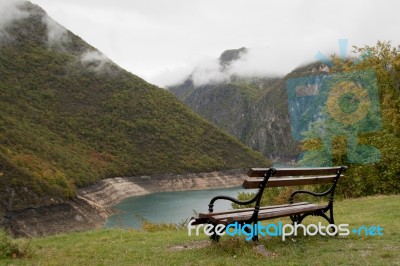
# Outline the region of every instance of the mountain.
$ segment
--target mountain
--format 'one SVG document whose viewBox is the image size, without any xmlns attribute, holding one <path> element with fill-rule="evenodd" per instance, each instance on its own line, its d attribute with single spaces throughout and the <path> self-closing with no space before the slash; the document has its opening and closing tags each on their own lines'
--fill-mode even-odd
<svg viewBox="0 0 400 266">
<path fill-rule="evenodd" d="M 0 212 L 15 210 L 57 202 L 75 195 L 75 188 L 91 184 L 102 178 L 121 176 L 147 175 L 163 173 L 183 173 L 229 169 L 253 166 L 265 166 L 269 163 L 261 154 L 252 150 L 196 114 L 167 91 L 150 84 L 117 66 L 100 52 L 50 18 L 41 8 L 26 1 L 22 1 L 10 7 L 16 16 L 0 23 Z"/>
<path fill-rule="evenodd" d="M 242 76 L 229 73 L 229 65 L 240 59 L 247 51 L 245 48 L 224 51 L 219 58 L 220 71 L 230 77 L 220 82 L 211 82 L 196 85 L 192 74 L 181 84 L 169 87 L 170 91 L 197 113 L 239 139 L 247 145 L 260 152 L 273 161 L 283 163 L 289 163 L 296 159 L 299 151 L 299 143 L 295 141 L 291 134 L 290 119 L 288 108 L 288 99 L 286 91 L 286 81 L 290 78 L 318 71 L 318 63 L 311 64 L 296 69 L 284 77 L 256 77 Z"/>
<path fill-rule="evenodd" d="M 182 83 L 169 88 L 171 92 L 198 113 L 255 149 L 260 151 L 275 162 L 286 163 L 298 159 L 299 151 L 303 151 L 300 164 L 321 166 L 334 165 L 345 165 L 349 167 L 340 193 L 346 197 L 355 197 L 378 194 L 399 193 L 400 155 L 400 50 L 389 41 L 378 41 L 376 45 L 355 48 L 357 56 L 344 58 L 332 55 L 330 64 L 326 65 L 319 62 L 302 65 L 283 77 L 274 79 L 266 77 L 246 77 L 235 75 L 230 66 L 242 57 L 246 51 L 241 48 L 235 52 L 228 50 L 229 60 L 223 62 L 219 57 L 219 68 L 215 68 L 223 78 L 199 82 L 196 79 L 198 68 Z"/>
</svg>

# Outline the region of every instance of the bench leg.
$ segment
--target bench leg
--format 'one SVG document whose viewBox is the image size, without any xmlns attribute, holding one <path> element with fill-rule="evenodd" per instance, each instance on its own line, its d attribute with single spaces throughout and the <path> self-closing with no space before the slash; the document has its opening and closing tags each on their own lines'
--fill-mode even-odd
<svg viewBox="0 0 400 266">
<path fill-rule="evenodd" d="M 258 234 L 255 234 L 254 236 L 253 234 L 252 241 L 257 242 L 258 242 Z M 250 229 L 247 227 L 244 229 L 247 233 L 251 233 Z M 254 228 L 254 224 L 253 222 L 253 226 Z M 251 222 L 250 225 L 252 225 Z"/>
<path fill-rule="evenodd" d="M 293 226 L 295 223 L 300 224 L 301 224 L 304 219 L 308 216 L 311 215 L 316 215 L 313 213 L 305 213 L 307 214 L 299 215 L 301 214 L 291 215 L 290 218 L 292 221 Z"/>
<path fill-rule="evenodd" d="M 323 210 L 320 210 L 316 212 L 308 213 L 301 215 L 294 215 L 290 216 L 291 219 L 293 223 L 301 224 L 304 219 L 309 215 L 320 216 L 327 220 L 330 224 L 334 224 L 333 211 L 333 207 L 329 208 L 330 213 L 330 217 L 327 216 Z"/>
<path fill-rule="evenodd" d="M 320 210 L 322 211 L 319 211 L 317 215 L 318 215 L 326 219 L 330 224 L 334 224 L 333 212 L 333 208 L 328 209 L 330 210 L 330 217 L 327 216 L 324 211 Z"/>
<path fill-rule="evenodd" d="M 290 215 L 290 219 L 291 219 L 293 226 L 294 224 L 295 223 L 300 223 L 298 222 L 299 218 L 300 215 L 296 214 L 297 215 Z"/>
<path fill-rule="evenodd" d="M 216 228 L 217 224 L 211 223 L 213 226 L 213 233 L 210 237 L 210 239 L 214 242 L 218 242 L 221 236 L 220 235 L 216 233 Z"/>
<path fill-rule="evenodd" d="M 210 236 L 210 239 L 215 242 L 219 242 L 220 236 L 214 232 L 213 235 Z"/>
<path fill-rule="evenodd" d="M 220 237 L 221 236 L 217 234 L 215 230 L 215 226 L 214 224 L 214 229 L 213 233 L 210 237 L 210 239 L 214 242 L 219 242 Z"/>
<path fill-rule="evenodd" d="M 303 223 L 302 222 L 307 216 L 312 215 L 315 213 L 306 213 L 308 214 L 300 215 L 299 216 L 296 222 L 299 224 Z"/>
</svg>

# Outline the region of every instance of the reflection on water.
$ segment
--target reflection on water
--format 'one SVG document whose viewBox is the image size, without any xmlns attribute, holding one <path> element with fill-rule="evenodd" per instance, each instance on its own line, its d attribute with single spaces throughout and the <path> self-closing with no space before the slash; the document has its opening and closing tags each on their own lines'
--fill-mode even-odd
<svg viewBox="0 0 400 266">
<path fill-rule="evenodd" d="M 237 197 L 238 192 L 252 192 L 255 190 L 245 190 L 240 187 L 230 188 L 207 190 L 186 191 L 172 192 L 164 192 L 156 193 L 140 196 L 131 197 L 114 206 L 114 208 L 121 211 L 122 213 L 109 217 L 105 225 L 107 227 L 131 227 L 140 228 L 140 217 L 155 223 L 178 223 L 190 218 L 194 215 L 194 211 L 199 212 L 206 212 L 208 209 L 208 204 L 211 198 L 215 196 L 222 195 Z M 215 211 L 231 209 L 230 201 L 218 200 L 215 204 Z"/>
</svg>

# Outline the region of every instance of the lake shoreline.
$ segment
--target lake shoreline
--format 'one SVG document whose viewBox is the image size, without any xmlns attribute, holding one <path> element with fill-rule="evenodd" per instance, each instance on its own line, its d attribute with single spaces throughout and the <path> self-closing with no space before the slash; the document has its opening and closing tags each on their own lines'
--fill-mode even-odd
<svg viewBox="0 0 400 266">
<path fill-rule="evenodd" d="M 195 173 L 175 175 L 170 174 L 166 175 L 141 176 L 129 177 L 120 177 L 104 179 L 95 184 L 78 190 L 77 195 L 90 203 L 94 203 L 105 208 L 109 208 L 127 198 L 136 196 L 159 192 L 168 192 L 181 191 L 200 190 L 235 187 L 242 185 L 243 181 L 247 176 L 246 170 L 238 170 L 218 171 L 202 173 Z"/>
<path fill-rule="evenodd" d="M 236 170 L 219 171 L 200 173 L 181 174 L 177 175 L 171 174 L 146 176 L 124 177 L 109 178 L 100 181 L 93 185 L 78 189 L 76 195 L 73 199 L 35 208 L 31 208 L 7 212 L 4 222 L 2 221 L 3 226 L 14 235 L 18 237 L 36 237 L 78 231 L 90 230 L 103 227 L 108 217 L 116 213 L 112 207 L 123 200 L 130 197 L 159 192 L 165 192 L 199 190 L 236 187 L 241 185 L 247 176 L 246 173 L 247 169 L 234 169 Z"/>
</svg>

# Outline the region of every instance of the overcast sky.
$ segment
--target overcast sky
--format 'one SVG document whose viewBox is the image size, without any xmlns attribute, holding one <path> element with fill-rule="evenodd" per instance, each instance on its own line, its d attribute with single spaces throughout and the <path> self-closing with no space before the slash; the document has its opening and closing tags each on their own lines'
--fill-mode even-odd
<svg viewBox="0 0 400 266">
<path fill-rule="evenodd" d="M 349 54 L 353 45 L 362 46 L 366 44 L 373 45 L 379 40 L 389 40 L 396 45 L 400 44 L 400 33 L 398 15 L 400 8 L 400 1 L 377 0 L 246 0 L 71 0 L 31 0 L 46 10 L 51 17 L 101 51 L 112 60 L 129 71 L 157 85 L 164 86 L 177 82 L 191 72 L 196 65 L 208 65 L 225 50 L 243 47 L 252 48 L 252 52 L 241 65 L 236 66 L 246 74 L 284 74 L 300 64 L 314 60 L 318 50 L 324 54 L 339 53 L 338 39 L 349 39 Z"/>
</svg>

